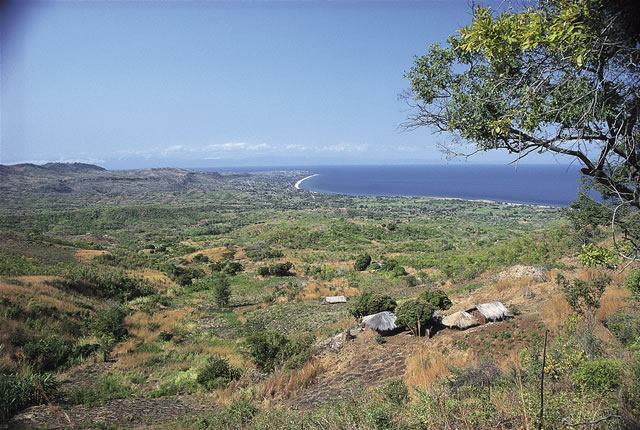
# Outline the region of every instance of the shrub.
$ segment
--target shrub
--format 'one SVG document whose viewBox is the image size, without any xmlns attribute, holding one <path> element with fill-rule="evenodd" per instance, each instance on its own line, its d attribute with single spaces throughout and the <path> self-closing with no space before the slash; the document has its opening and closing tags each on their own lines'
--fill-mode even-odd
<svg viewBox="0 0 640 430">
<path fill-rule="evenodd" d="M 193 279 L 197 279 L 202 277 L 206 274 L 202 270 L 194 268 L 188 267 L 176 266 L 172 264 L 168 264 L 165 269 L 169 277 L 182 286 L 191 286 Z"/>
<path fill-rule="evenodd" d="M 384 261 L 382 265 L 379 270 L 382 272 L 390 273 L 394 277 L 398 277 L 407 275 L 406 271 L 397 261 L 392 259 L 387 259 L 389 260 Z"/>
<path fill-rule="evenodd" d="M 87 406 L 93 406 L 103 404 L 111 400 L 127 398 L 131 396 L 132 390 L 130 386 L 125 380 L 123 375 L 118 373 L 114 374 L 104 374 L 99 377 L 96 383 L 89 386 L 75 389 L 70 392 L 69 399 L 72 404 L 81 404 Z"/>
<path fill-rule="evenodd" d="M 205 367 L 198 372 L 197 378 L 197 382 L 205 387 L 209 390 L 226 387 L 228 383 L 239 378 L 241 374 L 241 371 L 230 366 L 227 360 L 219 356 L 215 356 L 210 358 Z"/>
<path fill-rule="evenodd" d="M 117 305 L 106 308 L 97 311 L 94 316 L 89 322 L 88 325 L 90 329 L 96 336 L 112 335 L 117 342 L 123 340 L 128 333 L 123 323 L 126 312 L 122 306 Z"/>
<path fill-rule="evenodd" d="M 630 346 L 637 340 L 640 335 L 640 318 L 619 312 L 607 318 L 604 324 L 614 335 L 620 342 L 626 346 Z"/>
<path fill-rule="evenodd" d="M 408 287 L 414 287 L 418 285 L 418 279 L 413 275 L 407 275 L 405 278 L 405 280 L 407 284 Z"/>
<path fill-rule="evenodd" d="M 28 406 L 41 403 L 41 394 L 34 381 L 36 379 L 48 397 L 54 394 L 57 388 L 58 384 L 56 380 L 51 373 L 28 375 L 30 376 L 21 376 L 17 374 L 0 374 L 0 422 L 6 422 L 16 412 Z"/>
<path fill-rule="evenodd" d="M 249 353 L 254 364 L 264 371 L 270 372 L 285 358 L 285 349 L 289 343 L 287 337 L 276 331 L 272 330 L 258 332 L 250 335 L 245 339 L 248 347 Z"/>
<path fill-rule="evenodd" d="M 293 264 L 290 262 L 283 263 L 275 263 L 268 266 L 263 266 L 258 269 L 258 274 L 264 277 L 269 276 L 290 276 L 293 274 L 289 271 L 293 268 Z"/>
<path fill-rule="evenodd" d="M 420 300 L 410 300 L 400 305 L 396 311 L 396 325 L 408 329 L 418 336 L 423 332 L 423 330 L 431 326 L 433 321 L 432 318 L 436 308 L 431 303 Z"/>
<path fill-rule="evenodd" d="M 226 265 L 222 270 L 223 273 L 230 275 L 235 275 L 241 272 L 245 269 L 244 268 L 241 263 L 235 261 L 231 261 L 226 264 Z"/>
<path fill-rule="evenodd" d="M 371 263 L 371 256 L 368 254 L 362 254 L 357 257 L 354 264 L 354 269 L 357 271 L 362 271 L 366 270 Z"/>
<path fill-rule="evenodd" d="M 633 296 L 636 300 L 640 300 L 640 267 L 635 269 L 631 270 L 626 280 L 625 279 L 625 284 L 631 291 Z"/>
<path fill-rule="evenodd" d="M 269 266 L 269 273 L 274 276 L 290 276 L 291 274 L 290 270 L 293 268 L 293 264 L 290 262 L 286 262 L 284 263 L 276 263 Z"/>
<path fill-rule="evenodd" d="M 46 339 L 33 339 L 27 342 L 23 348 L 23 352 L 28 363 L 37 371 L 53 371 L 65 364 L 70 356 L 72 351 L 72 344 L 60 338 L 53 337 Z"/>
<path fill-rule="evenodd" d="M 401 405 L 407 401 L 409 395 L 409 391 L 407 386 L 405 382 L 400 379 L 388 381 L 382 388 L 382 392 L 385 397 L 391 402 L 398 405 Z"/>
<path fill-rule="evenodd" d="M 444 291 L 437 289 L 431 289 L 422 292 L 419 296 L 419 299 L 432 304 L 436 309 L 441 310 L 445 310 L 449 309 L 452 305 L 451 301 Z"/>
<path fill-rule="evenodd" d="M 369 288 L 361 294 L 359 298 L 352 303 L 349 309 L 352 315 L 356 318 L 385 311 L 393 311 L 397 304 L 390 296 L 374 293 Z"/>
<path fill-rule="evenodd" d="M 193 259 L 194 262 L 205 263 L 209 262 L 209 258 L 205 255 L 200 253 L 194 256 Z"/>
<path fill-rule="evenodd" d="M 288 338 L 288 342 L 283 351 L 283 359 L 286 360 L 285 365 L 286 369 L 294 369 L 302 366 L 312 357 L 312 347 L 316 339 L 315 335 L 309 331 L 305 331 L 303 332 L 298 332 L 293 334 Z"/>
<path fill-rule="evenodd" d="M 608 390 L 616 388 L 622 384 L 623 370 L 622 362 L 617 360 L 607 359 L 597 359 L 591 361 L 589 360 L 581 361 L 576 369 L 572 373 L 570 379 L 574 384 L 584 390 L 591 390 L 595 391 Z"/>
</svg>

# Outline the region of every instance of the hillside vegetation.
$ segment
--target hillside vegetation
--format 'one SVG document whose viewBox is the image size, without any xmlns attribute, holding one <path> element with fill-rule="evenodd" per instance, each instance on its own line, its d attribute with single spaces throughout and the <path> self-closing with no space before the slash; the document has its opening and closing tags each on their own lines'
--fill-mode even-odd
<svg viewBox="0 0 640 430">
<path fill-rule="evenodd" d="M 111 172 L 92 165 L 0 166 L 0 421 L 27 428 L 362 428 L 535 428 L 540 420 L 540 374 L 544 374 L 544 428 L 551 428 L 608 417 L 597 428 L 632 427 L 640 414 L 640 315 L 637 298 L 640 273 L 634 266 L 621 273 L 601 265 L 584 266 L 578 259 L 584 237 L 558 208 L 426 198 L 360 197 L 317 194 L 293 188 L 293 184 L 310 172 L 218 173 L 169 169 Z M 433 307 L 445 302 L 437 289 L 452 301 L 446 314 L 495 300 L 505 303 L 514 318 L 465 330 L 435 329 L 430 336 L 412 336 L 408 330 L 384 337 L 357 325 L 355 304 L 362 293 L 399 307 L 414 300 L 429 300 Z M 583 307 L 585 295 L 574 286 L 589 285 L 600 275 L 612 278 L 605 291 Z M 323 305 L 324 296 L 346 295 L 347 304 Z M 591 230 L 590 239 L 606 247 L 606 234 Z M 543 370 L 543 342 L 548 329 L 548 339 Z"/>
</svg>

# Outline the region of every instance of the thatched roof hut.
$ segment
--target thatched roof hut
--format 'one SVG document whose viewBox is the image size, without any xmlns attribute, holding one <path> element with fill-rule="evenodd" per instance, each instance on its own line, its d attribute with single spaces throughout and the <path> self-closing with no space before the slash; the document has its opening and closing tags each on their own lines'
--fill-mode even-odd
<svg viewBox="0 0 640 430">
<path fill-rule="evenodd" d="M 325 303 L 331 304 L 342 303 L 346 303 L 347 301 L 346 297 L 344 296 L 328 296 L 326 297 L 325 298 Z"/>
<path fill-rule="evenodd" d="M 459 311 L 451 315 L 447 316 L 442 319 L 442 324 L 447 327 L 451 328 L 456 327 L 460 329 L 464 329 L 481 324 L 473 315 L 464 311 Z"/>
<path fill-rule="evenodd" d="M 492 302 L 478 305 L 470 309 L 467 309 L 466 313 L 472 313 L 475 311 L 479 312 L 486 321 L 496 321 L 504 319 L 509 315 L 509 311 L 501 302 L 497 301 Z"/>
<path fill-rule="evenodd" d="M 397 329 L 395 322 L 396 321 L 396 317 L 394 313 L 389 311 L 384 311 L 379 313 L 371 315 L 366 316 L 362 318 L 362 323 L 368 327 L 380 333 L 386 333 L 391 332 Z"/>
</svg>

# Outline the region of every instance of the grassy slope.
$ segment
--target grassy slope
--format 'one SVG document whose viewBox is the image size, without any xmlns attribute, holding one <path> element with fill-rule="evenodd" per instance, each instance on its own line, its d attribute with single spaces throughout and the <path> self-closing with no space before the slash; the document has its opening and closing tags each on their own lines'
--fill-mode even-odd
<svg viewBox="0 0 640 430">
<path fill-rule="evenodd" d="M 451 410 L 430 410 L 430 393 L 450 394 L 437 382 L 455 367 L 472 369 L 475 363 L 493 359 L 506 374 L 521 365 L 514 352 L 535 356 L 545 326 L 559 336 L 570 311 L 555 284 L 526 278 L 512 282 L 494 282 L 492 273 L 519 262 L 573 271 L 571 239 L 556 209 L 474 202 L 405 198 L 364 198 L 319 195 L 293 189 L 292 184 L 307 172 L 225 177 L 171 170 L 166 171 L 65 173 L 33 172 L 27 179 L 13 176 L 5 184 L 12 203 L 2 206 L 0 252 L 3 256 L 0 314 L 4 316 L 0 337 L 5 348 L 0 352 L 5 372 L 25 372 L 21 345 L 10 337 L 18 330 L 30 339 L 59 336 L 75 346 L 100 341 L 88 322 L 99 311 L 114 302 L 62 288 L 51 281 L 88 265 L 100 272 L 124 271 L 133 279 L 143 279 L 156 293 L 125 302 L 127 336 L 110 354 L 119 361 L 95 383 L 63 390 L 62 403 L 101 404 L 114 397 L 172 399 L 181 393 L 196 396 L 201 403 L 232 404 L 217 417 L 232 426 L 252 425 L 335 418 L 337 427 L 408 424 L 420 417 L 442 427 L 444 419 L 459 416 L 458 426 L 493 426 L 498 419 L 533 422 L 535 414 L 535 377 L 529 373 L 522 377 L 525 406 L 517 404 L 518 391 L 507 382 L 502 382 L 502 403 L 484 399 L 483 390 L 468 395 Z M 326 307 L 316 300 L 326 295 L 358 296 L 365 287 L 390 294 L 402 302 L 431 285 L 447 289 L 457 307 L 497 298 L 523 311 L 512 323 L 482 327 L 470 333 L 441 332 L 430 340 L 401 337 L 381 345 L 365 333 L 335 355 L 321 354 L 294 371 L 280 370 L 268 377 L 261 376 L 245 352 L 243 339 L 255 324 L 290 335 L 309 330 L 321 341 L 354 325 L 345 307 Z M 232 292 L 230 308 L 218 308 L 211 292 L 178 285 L 167 270 L 167 263 L 211 272 L 208 264 L 192 260 L 199 253 L 216 262 L 231 250 L 245 272 L 230 278 Z M 352 398 L 361 414 L 347 415 L 339 406 L 318 408 L 319 401 L 356 391 L 358 382 L 371 389 L 391 378 L 402 378 L 414 388 L 412 404 L 396 408 L 381 388 L 373 404 L 360 394 Z M 195 379 L 212 355 L 226 357 L 231 365 L 247 371 L 230 389 L 207 392 Z M 414 288 L 406 277 L 394 278 L 376 271 L 353 272 L 355 255 L 369 252 L 377 260 L 393 257 L 424 285 Z M 610 395 L 583 394 L 584 407 L 558 413 L 585 415 L 619 409 L 609 404 Z M 295 276 L 262 278 L 256 274 L 260 266 L 280 261 L 293 261 Z M 286 405 L 314 406 L 309 413 L 295 414 L 287 406 L 278 413 L 250 412 L 263 401 Z M 612 289 L 603 306 L 602 322 L 622 305 L 623 290 Z M 256 250 L 280 250 L 281 257 L 258 260 Z M 388 355 L 396 357 L 397 366 L 378 366 Z M 485 415 L 471 416 L 480 401 L 489 411 Z M 571 384 L 561 377 L 555 390 L 572 390 Z M 59 378 L 73 382 L 74 366 Z M 51 184 L 64 182 L 63 192 L 52 192 Z M 508 407 L 518 407 L 522 412 L 507 414 Z M 593 410 L 598 399 L 607 404 Z"/>
</svg>

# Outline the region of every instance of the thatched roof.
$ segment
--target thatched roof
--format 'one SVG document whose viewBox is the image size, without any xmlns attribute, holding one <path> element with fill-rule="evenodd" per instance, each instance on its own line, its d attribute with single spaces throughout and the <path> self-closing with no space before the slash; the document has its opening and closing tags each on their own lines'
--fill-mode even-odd
<svg viewBox="0 0 640 430">
<path fill-rule="evenodd" d="M 499 301 L 494 301 L 492 302 L 478 305 L 473 308 L 467 310 L 467 313 L 476 309 L 489 321 L 495 321 L 504 319 L 509 313 L 508 309 Z"/>
<path fill-rule="evenodd" d="M 375 314 L 366 316 L 362 318 L 362 322 L 368 327 L 379 332 L 387 332 L 395 330 L 397 327 L 395 323 L 396 317 L 394 313 L 389 311 L 385 311 Z"/>
<path fill-rule="evenodd" d="M 326 297 L 325 298 L 325 302 L 330 304 L 341 303 L 346 303 L 347 301 L 346 297 L 344 296 L 328 296 Z"/>
<path fill-rule="evenodd" d="M 465 329 L 474 326 L 479 325 L 479 321 L 472 315 L 464 311 L 459 311 L 442 319 L 442 324 L 450 328 L 455 327 L 462 329 Z"/>
</svg>

